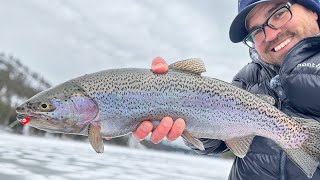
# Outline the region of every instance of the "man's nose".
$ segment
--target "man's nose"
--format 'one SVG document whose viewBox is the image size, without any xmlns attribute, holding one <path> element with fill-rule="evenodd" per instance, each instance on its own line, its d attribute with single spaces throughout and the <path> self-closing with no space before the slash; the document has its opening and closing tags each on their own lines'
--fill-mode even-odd
<svg viewBox="0 0 320 180">
<path fill-rule="evenodd" d="M 265 34 L 266 36 L 265 41 L 268 42 L 274 40 L 281 31 L 281 29 L 273 29 L 267 26 L 265 28 Z"/>
</svg>

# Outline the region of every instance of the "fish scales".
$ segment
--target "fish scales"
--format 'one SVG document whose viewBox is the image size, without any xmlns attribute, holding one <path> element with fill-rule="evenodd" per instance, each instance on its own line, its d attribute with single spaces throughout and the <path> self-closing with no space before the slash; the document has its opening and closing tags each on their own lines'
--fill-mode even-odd
<svg viewBox="0 0 320 180">
<path fill-rule="evenodd" d="M 257 135 L 269 138 L 276 142 L 305 173 L 310 178 L 319 164 L 320 150 L 320 123 L 315 121 L 289 117 L 270 104 L 270 99 L 252 94 L 228 83 L 212 78 L 200 76 L 200 73 L 205 71 L 203 63 L 197 60 L 185 60 L 169 66 L 169 71 L 165 74 L 155 74 L 147 69 L 130 68 L 124 69 L 113 69 L 85 75 L 71 80 L 49 89 L 36 95 L 17 108 L 20 118 L 26 116 L 30 117 L 30 125 L 43 130 L 55 132 L 88 135 L 92 147 L 98 152 L 103 152 L 103 144 L 102 137 L 113 137 L 122 136 L 134 131 L 143 120 L 149 119 L 156 123 L 166 116 L 170 116 L 174 118 L 182 118 L 187 122 L 183 137 L 200 149 L 204 148 L 197 138 L 207 138 L 224 140 L 228 146 L 237 156 L 242 157 L 247 153 L 253 137 Z"/>
<path fill-rule="evenodd" d="M 128 133 L 135 129 L 141 120 L 150 119 L 158 120 L 167 115 L 185 118 L 188 124 L 192 123 L 192 127 L 198 131 L 194 132 L 191 128 L 189 132 L 196 137 L 217 138 L 224 140 L 236 136 L 240 134 L 244 136 L 249 134 L 248 129 L 239 128 L 246 122 L 251 129 L 249 131 L 256 130 L 256 136 L 267 131 L 272 134 L 276 134 L 282 137 L 286 136 L 285 130 L 290 132 L 291 126 L 279 126 L 275 122 L 283 123 L 285 122 L 295 124 L 287 118 L 281 118 L 277 119 L 274 117 L 281 117 L 282 113 L 262 100 L 254 97 L 253 95 L 233 86 L 229 86 L 225 83 L 212 78 L 200 77 L 193 74 L 188 74 L 175 71 L 170 71 L 164 75 L 156 75 L 145 69 L 124 69 L 120 70 L 111 70 L 85 76 L 74 80 L 76 84 L 80 84 L 80 87 L 98 102 L 100 109 L 100 120 L 102 123 L 102 132 L 106 137 L 110 137 L 123 135 L 124 132 L 114 132 L 117 134 L 108 133 L 113 126 L 108 122 L 121 121 L 114 126 L 121 124 L 127 127 L 128 123 L 132 129 L 125 129 Z M 210 132 L 208 132 L 208 126 L 199 127 L 199 125 L 204 125 L 207 120 L 214 120 L 214 126 L 210 127 L 210 131 L 217 132 L 218 137 Z M 190 97 L 195 98 L 190 102 Z M 232 128 L 227 130 L 226 126 Z"/>
</svg>

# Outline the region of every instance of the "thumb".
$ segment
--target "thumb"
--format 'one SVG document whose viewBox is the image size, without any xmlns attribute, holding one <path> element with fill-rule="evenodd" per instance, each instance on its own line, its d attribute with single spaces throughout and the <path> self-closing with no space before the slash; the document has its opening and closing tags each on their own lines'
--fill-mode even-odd
<svg viewBox="0 0 320 180">
<path fill-rule="evenodd" d="M 153 73 L 160 74 L 166 73 L 168 70 L 168 65 L 165 60 L 161 57 L 157 56 L 159 57 L 157 57 L 153 59 L 151 69 Z"/>
</svg>

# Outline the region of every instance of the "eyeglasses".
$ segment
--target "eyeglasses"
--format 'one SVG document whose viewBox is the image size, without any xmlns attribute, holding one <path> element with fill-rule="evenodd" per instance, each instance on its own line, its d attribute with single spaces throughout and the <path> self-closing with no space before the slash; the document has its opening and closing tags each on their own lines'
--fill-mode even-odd
<svg viewBox="0 0 320 180">
<path fill-rule="evenodd" d="M 293 3 L 288 2 L 280 7 L 272 13 L 266 21 L 260 26 L 251 31 L 244 39 L 243 41 L 248 47 L 253 48 L 260 45 L 265 41 L 266 35 L 265 30 L 265 26 L 267 26 L 275 30 L 280 28 L 286 24 L 286 23 L 292 19 L 292 13 L 290 9 Z"/>
</svg>

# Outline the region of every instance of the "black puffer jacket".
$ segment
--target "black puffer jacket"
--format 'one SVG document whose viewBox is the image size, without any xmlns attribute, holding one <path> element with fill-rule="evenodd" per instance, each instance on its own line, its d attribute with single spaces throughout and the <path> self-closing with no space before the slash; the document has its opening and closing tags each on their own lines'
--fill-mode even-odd
<svg viewBox="0 0 320 180">
<path fill-rule="evenodd" d="M 303 40 L 296 45 L 286 56 L 281 68 L 274 67 L 266 64 L 261 61 L 253 48 L 250 52 L 253 61 L 244 67 L 233 79 L 233 84 L 256 94 L 267 94 L 272 96 L 278 100 L 277 105 L 282 111 L 292 116 L 298 116 L 320 120 L 320 36 L 314 36 Z M 247 154 L 243 159 L 239 158 L 235 158 L 229 177 L 230 180 L 310 180 L 292 161 L 288 159 L 285 153 L 271 140 L 262 137 L 256 136 L 253 141 Z M 212 154 L 224 152 L 228 150 L 224 142 L 219 140 L 201 139 L 205 147 L 205 151 L 201 151 L 196 149 L 189 144 L 188 145 L 200 154 Z M 270 80 L 277 75 L 278 73 L 280 81 L 278 86 L 270 86 Z M 319 167 L 313 176 L 312 180 L 320 180 L 320 169 Z"/>
</svg>

